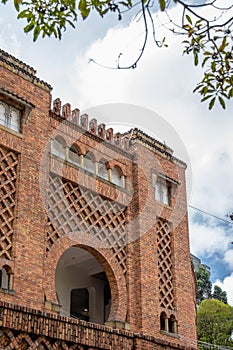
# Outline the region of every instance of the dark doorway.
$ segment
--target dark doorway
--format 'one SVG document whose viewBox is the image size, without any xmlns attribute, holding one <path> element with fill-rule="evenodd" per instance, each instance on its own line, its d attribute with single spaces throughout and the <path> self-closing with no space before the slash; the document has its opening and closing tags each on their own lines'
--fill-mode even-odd
<svg viewBox="0 0 233 350">
<path fill-rule="evenodd" d="M 71 300 L 70 315 L 73 317 L 81 319 L 87 321 L 89 321 L 89 293 L 87 289 L 88 288 L 83 288 L 79 289 L 75 289 L 71 290 Z"/>
</svg>

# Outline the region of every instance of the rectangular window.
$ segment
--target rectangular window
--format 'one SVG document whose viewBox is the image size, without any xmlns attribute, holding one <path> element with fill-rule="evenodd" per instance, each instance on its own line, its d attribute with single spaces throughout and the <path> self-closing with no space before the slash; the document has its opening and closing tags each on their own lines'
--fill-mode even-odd
<svg viewBox="0 0 233 350">
<path fill-rule="evenodd" d="M 170 187 L 168 182 L 164 179 L 158 177 L 155 186 L 155 199 L 166 205 L 170 205 Z"/>
<path fill-rule="evenodd" d="M 0 125 L 2 125 L 8 128 L 14 130 L 12 131 L 20 132 L 20 131 L 21 111 L 18 109 L 2 101 L 0 101 Z"/>
<path fill-rule="evenodd" d="M 179 182 L 169 177 L 164 174 L 153 171 L 152 174 L 152 184 L 154 188 L 155 192 L 155 199 L 161 203 L 165 205 L 171 206 L 171 198 L 174 198 L 176 194 L 177 187 L 179 184 Z"/>
</svg>

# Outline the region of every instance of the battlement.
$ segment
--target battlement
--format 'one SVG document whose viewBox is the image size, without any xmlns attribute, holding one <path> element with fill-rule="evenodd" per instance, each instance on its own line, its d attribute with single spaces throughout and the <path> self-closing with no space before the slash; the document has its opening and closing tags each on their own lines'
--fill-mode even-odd
<svg viewBox="0 0 233 350">
<path fill-rule="evenodd" d="M 69 122 L 72 127 L 78 127 L 94 136 L 98 137 L 100 141 L 104 140 L 108 143 L 113 145 L 124 151 L 128 151 L 135 143 L 139 143 L 154 152 L 159 154 L 173 162 L 185 168 L 186 168 L 186 164 L 184 162 L 173 156 L 173 150 L 168 146 L 166 144 L 159 141 L 150 136 L 141 130 L 137 128 L 133 128 L 128 131 L 124 133 L 119 133 L 121 132 L 114 133 L 113 127 L 106 129 L 106 125 L 103 123 L 98 124 L 97 118 L 93 118 L 89 120 L 89 116 L 85 114 L 80 115 L 80 111 L 78 108 L 72 109 L 69 103 L 62 105 L 61 99 L 58 98 L 53 101 L 52 111 L 51 112 L 53 116 L 58 117 Z"/>
<path fill-rule="evenodd" d="M 71 105 L 67 103 L 63 105 L 59 97 L 53 101 L 53 106 L 52 111 L 53 115 L 58 116 L 63 119 L 68 121 L 75 126 L 77 126 L 93 135 L 97 136 L 98 138 L 118 147 L 125 151 L 129 150 L 130 142 L 130 133 L 123 134 L 119 132 L 115 133 L 114 132 L 113 128 L 106 129 L 106 125 L 103 123 L 98 124 L 96 117 L 89 120 L 89 115 L 85 114 L 80 115 L 80 109 L 76 108 L 72 110 Z"/>
</svg>

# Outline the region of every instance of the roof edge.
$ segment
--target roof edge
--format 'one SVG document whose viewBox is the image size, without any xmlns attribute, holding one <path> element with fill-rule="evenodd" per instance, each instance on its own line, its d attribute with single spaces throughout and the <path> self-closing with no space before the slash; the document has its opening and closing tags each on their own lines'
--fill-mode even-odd
<svg viewBox="0 0 233 350">
<path fill-rule="evenodd" d="M 36 70 L 22 61 L 18 59 L 1 49 L 0 50 L 0 65 L 4 66 L 10 70 L 14 72 L 17 72 L 17 74 L 30 81 L 36 85 L 47 91 L 51 91 L 52 90 L 52 86 L 44 81 L 39 79 L 36 75 Z"/>
</svg>

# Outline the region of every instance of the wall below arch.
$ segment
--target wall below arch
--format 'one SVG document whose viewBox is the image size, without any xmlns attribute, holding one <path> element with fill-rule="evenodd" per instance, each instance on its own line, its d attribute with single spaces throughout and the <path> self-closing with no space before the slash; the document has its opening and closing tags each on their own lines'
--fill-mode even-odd
<svg viewBox="0 0 233 350">
<path fill-rule="evenodd" d="M 27 308 L 11 304 L 4 302 L 0 302 L 0 314 L 2 315 L 0 323 L 0 347 L 6 349 L 10 348 L 19 350 L 39 348 L 42 350 L 54 349 L 89 350 L 119 349 L 130 350 L 198 350 L 191 342 L 184 345 L 179 345 L 174 342 L 164 341 L 159 340 L 151 336 L 147 336 L 142 334 L 137 334 L 127 331 L 112 328 L 79 320 L 73 320 L 61 316 L 57 316 Z"/>
</svg>

